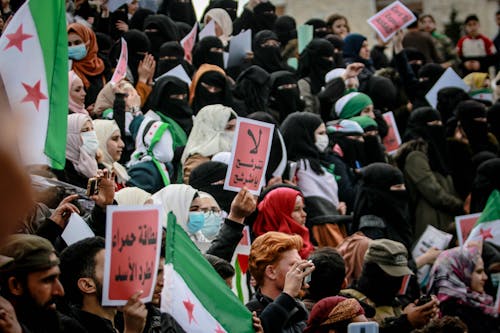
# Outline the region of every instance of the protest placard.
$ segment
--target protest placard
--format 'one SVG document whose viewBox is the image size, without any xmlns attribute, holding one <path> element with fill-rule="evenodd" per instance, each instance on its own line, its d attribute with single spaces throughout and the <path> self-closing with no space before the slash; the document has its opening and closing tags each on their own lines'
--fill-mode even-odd
<svg viewBox="0 0 500 333">
<path fill-rule="evenodd" d="M 127 43 L 124 38 L 121 38 L 121 51 L 119 59 L 116 67 L 112 77 L 110 81 L 112 84 L 116 84 L 124 78 L 125 78 L 127 72 L 128 52 Z"/>
<path fill-rule="evenodd" d="M 302 52 L 313 38 L 313 35 L 314 29 L 312 25 L 302 25 L 298 27 L 297 26 L 298 50 L 299 54 L 303 53 Z"/>
<path fill-rule="evenodd" d="M 161 206 L 149 205 L 145 206 L 107 206 L 105 265 L 104 270 L 102 306 L 118 306 L 126 304 L 128 299 L 138 291 L 143 290 L 141 301 L 145 303 L 151 301 L 156 282 L 162 236 L 161 221 Z"/>
<path fill-rule="evenodd" d="M 185 82 L 189 85 L 191 85 L 191 80 L 189 76 L 182 65 L 183 64 L 180 64 L 173 68 L 169 71 L 156 78 L 155 81 L 157 81 L 165 76 L 171 76 L 176 77 L 181 80 Z"/>
<path fill-rule="evenodd" d="M 85 221 L 76 213 L 72 213 L 68 222 L 61 235 L 62 238 L 68 246 L 88 237 L 94 237 L 95 235 L 94 233 Z"/>
<path fill-rule="evenodd" d="M 368 23 L 377 33 L 384 42 L 387 42 L 397 31 L 406 27 L 417 20 L 412 11 L 405 6 L 399 1 L 395 1 L 368 19 Z"/>
<path fill-rule="evenodd" d="M 199 40 L 201 40 L 205 37 L 210 36 L 216 36 L 215 29 L 215 22 L 216 21 L 212 20 L 210 22 L 206 24 L 204 28 L 199 32 Z"/>
<path fill-rule="evenodd" d="M 383 143 L 387 151 L 390 155 L 394 154 L 398 149 L 401 144 L 401 139 L 399 131 L 392 110 L 383 114 L 383 117 L 388 126 L 388 134 L 383 138 Z"/>
<path fill-rule="evenodd" d="M 231 67 L 240 65 L 243 61 L 247 54 L 247 53 L 252 52 L 252 30 L 248 29 L 235 36 L 231 38 L 229 46 L 229 54 L 227 63 L 227 67 Z"/>
<path fill-rule="evenodd" d="M 238 191 L 245 186 L 252 194 L 258 195 L 265 181 L 265 175 L 268 163 L 271 148 L 274 125 L 267 123 L 246 118 L 238 117 L 236 127 L 232 148 L 231 156 L 232 158 L 229 163 L 224 185 L 224 189 L 234 191 Z"/>
<path fill-rule="evenodd" d="M 195 44 L 197 35 L 198 27 L 198 23 L 195 23 L 191 31 L 182 39 L 180 43 L 184 50 L 184 59 L 190 63 L 192 63 L 192 51 Z"/>
<path fill-rule="evenodd" d="M 434 85 L 428 92 L 425 97 L 426 99 L 433 108 L 437 108 L 437 100 L 438 92 L 442 89 L 448 87 L 455 87 L 460 88 L 467 92 L 471 89 L 470 88 L 451 67 L 446 70 Z"/>
<path fill-rule="evenodd" d="M 453 236 L 432 226 L 433 225 L 428 225 L 424 232 L 419 239 L 417 243 L 412 251 L 412 255 L 414 259 L 415 259 L 426 253 L 430 248 L 434 247 L 440 250 L 443 250 L 447 248 Z M 426 284 L 430 272 L 431 266 L 429 265 L 425 265 L 419 269 L 417 274 L 418 280 L 421 285 Z"/>
<path fill-rule="evenodd" d="M 463 246 L 468 237 L 470 233 L 474 227 L 481 214 L 482 213 L 474 213 L 476 214 L 463 215 L 455 217 L 455 223 L 457 234 L 457 238 L 460 246 Z"/>
</svg>

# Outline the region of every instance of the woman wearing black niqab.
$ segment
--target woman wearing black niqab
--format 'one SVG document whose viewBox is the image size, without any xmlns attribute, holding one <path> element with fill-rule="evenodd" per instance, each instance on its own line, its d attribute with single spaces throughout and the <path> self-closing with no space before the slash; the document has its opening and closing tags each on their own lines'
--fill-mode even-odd
<svg viewBox="0 0 500 333">
<path fill-rule="evenodd" d="M 133 29 L 142 30 L 144 26 L 144 22 L 147 17 L 155 14 L 153 11 L 145 8 L 139 8 L 133 15 L 129 21 L 129 29 Z"/>
<path fill-rule="evenodd" d="M 193 66 L 197 69 L 203 64 L 210 64 L 215 65 L 221 68 L 224 68 L 223 49 L 223 44 L 221 40 L 217 37 L 213 36 L 207 36 L 198 42 L 194 47 L 192 57 L 193 55 Z"/>
<path fill-rule="evenodd" d="M 127 62 L 129 69 L 132 74 L 135 85 L 138 81 L 138 68 L 140 61 L 144 60 L 144 55 L 150 52 L 151 48 L 151 44 L 147 36 L 144 32 L 137 30 L 133 29 L 126 32 L 123 37 L 127 43 L 128 57 L 128 62 Z M 121 47 L 121 43 L 117 43 L 113 48 L 113 54 L 114 66 L 118 61 Z"/>
<path fill-rule="evenodd" d="M 324 20 L 318 19 L 309 19 L 309 20 L 304 23 L 304 24 L 313 26 L 313 37 L 316 38 L 323 38 L 329 33 L 327 24 Z"/>
<path fill-rule="evenodd" d="M 292 16 L 284 15 L 277 18 L 274 26 L 273 30 L 276 34 L 281 45 L 282 49 L 287 45 L 289 41 L 297 38 L 296 21 Z"/>
<path fill-rule="evenodd" d="M 262 30 L 255 35 L 253 39 L 253 51 L 254 53 L 253 64 L 259 66 L 265 70 L 270 74 L 276 71 L 292 69 L 285 65 L 282 58 L 280 51 L 280 45 L 278 40 L 278 36 L 273 32 L 269 30 Z"/>
<path fill-rule="evenodd" d="M 207 64 L 203 64 L 197 71 L 194 76 L 190 88 L 190 104 L 193 110 L 194 116 L 205 106 L 215 104 L 220 104 L 231 107 L 233 106 L 232 94 L 229 83 L 224 72 L 221 68 L 214 65 Z"/>
<path fill-rule="evenodd" d="M 271 74 L 270 81 L 270 86 L 271 88 L 269 97 L 268 110 L 280 125 L 288 115 L 297 111 L 302 111 L 304 105 L 300 97 L 300 92 L 298 88 L 297 79 L 296 75 L 286 71 L 278 71 Z"/>
<path fill-rule="evenodd" d="M 191 64 L 184 60 L 184 50 L 178 41 L 171 41 L 163 44 L 160 48 L 159 54 L 159 58 L 157 64 L 157 69 L 155 77 L 159 77 L 179 65 L 182 65 L 184 69 L 189 76 L 192 76 L 194 70 Z"/>
<path fill-rule="evenodd" d="M 269 93 L 269 82 L 270 76 L 265 70 L 258 66 L 254 65 L 244 71 L 238 76 L 233 94 L 237 100 L 234 105 L 234 109 L 238 114 L 240 116 L 245 116 L 252 113 L 260 111 L 266 112 L 267 108 L 267 105 Z"/>
<path fill-rule="evenodd" d="M 188 98 L 189 88 L 186 82 L 172 76 L 164 76 L 156 81 L 148 100 L 146 109 L 150 109 L 156 112 L 160 117 L 163 122 L 167 122 L 163 117 L 168 117 L 172 119 L 183 129 L 187 136 L 188 136 L 194 123 L 192 119 L 193 113 L 188 104 Z"/>
<path fill-rule="evenodd" d="M 397 185 L 404 185 L 404 178 L 402 172 L 397 168 L 385 163 L 373 163 L 368 166 L 361 169 L 361 179 L 354 206 L 353 231 L 357 231 L 361 217 L 368 215 L 374 215 L 384 220 L 386 228 L 386 233 L 385 238 L 400 242 L 410 249 L 413 241 L 412 227 L 408 208 L 409 200 L 407 192 L 405 188 Z"/>
<path fill-rule="evenodd" d="M 184 22 L 192 27 L 196 21 L 196 16 L 194 8 L 191 0 L 164 0 L 158 11 L 159 14 L 163 14 L 169 16 L 173 21 L 177 21 Z"/>
<path fill-rule="evenodd" d="M 471 195 L 471 200 L 470 213 L 477 213 L 482 212 L 491 193 L 495 190 L 500 191 L 500 158 L 494 158 L 484 162 L 479 166 L 473 183 Z"/>
<path fill-rule="evenodd" d="M 166 15 L 159 14 L 157 15 L 151 15 L 146 18 L 144 22 L 144 31 L 148 37 L 151 43 L 151 52 L 156 59 L 158 59 L 159 51 L 160 47 L 166 42 L 171 41 L 178 41 L 179 39 L 177 28 L 174 21 Z"/>
<path fill-rule="evenodd" d="M 320 113 L 320 104 L 317 95 L 325 84 L 325 75 L 334 68 L 334 63 L 333 59 L 334 53 L 334 49 L 331 43 L 323 39 L 313 39 L 307 46 L 301 54 L 299 60 L 298 74 L 300 78 L 298 83 L 302 98 L 304 99 L 306 111 L 318 114 Z"/>
<path fill-rule="evenodd" d="M 254 35 L 258 32 L 262 30 L 272 30 L 277 17 L 275 12 L 276 8 L 270 1 L 265 2 L 261 2 L 253 8 L 253 12 L 247 8 L 245 8 L 242 14 L 234 21 L 233 30 L 233 35 L 237 35 L 239 33 L 243 30 L 252 29 L 252 34 Z"/>
</svg>

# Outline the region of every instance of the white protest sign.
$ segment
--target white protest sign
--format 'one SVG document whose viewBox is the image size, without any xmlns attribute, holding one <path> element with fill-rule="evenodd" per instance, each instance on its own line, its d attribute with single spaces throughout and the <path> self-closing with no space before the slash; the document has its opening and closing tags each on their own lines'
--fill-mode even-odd
<svg viewBox="0 0 500 333">
<path fill-rule="evenodd" d="M 243 61 L 247 54 L 247 53 L 252 52 L 252 33 L 251 29 L 244 31 L 237 35 L 232 37 L 230 41 L 229 48 L 229 56 L 227 66 L 231 67 L 240 65 Z"/>
<path fill-rule="evenodd" d="M 182 65 L 180 64 L 175 67 L 169 71 L 156 78 L 155 81 L 157 81 L 161 78 L 165 77 L 166 76 L 171 76 L 176 77 L 185 82 L 189 85 L 191 85 L 191 80 L 189 76 Z"/>
<path fill-rule="evenodd" d="M 436 109 L 437 105 L 437 101 L 438 93 L 441 89 L 448 87 L 455 87 L 460 88 L 467 92 L 471 89 L 467 84 L 466 85 L 457 73 L 450 67 L 445 71 L 432 88 L 428 92 L 425 97 L 431 106 Z"/>
<path fill-rule="evenodd" d="M 61 236 L 65 243 L 69 246 L 83 239 L 96 236 L 87 223 L 76 213 L 72 213 L 70 217 L 69 221 L 64 230 Z"/>
<path fill-rule="evenodd" d="M 210 36 L 216 36 L 215 29 L 215 22 L 216 21 L 212 20 L 210 22 L 206 24 L 204 28 L 200 31 L 199 36 L 199 40 L 201 40 L 205 37 Z"/>
</svg>

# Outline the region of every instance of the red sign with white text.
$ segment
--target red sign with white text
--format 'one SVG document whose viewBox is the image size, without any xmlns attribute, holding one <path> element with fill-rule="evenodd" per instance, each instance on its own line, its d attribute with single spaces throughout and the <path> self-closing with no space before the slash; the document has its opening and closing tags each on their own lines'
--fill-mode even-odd
<svg viewBox="0 0 500 333">
<path fill-rule="evenodd" d="M 182 46 L 184 50 L 185 56 L 184 54 L 184 59 L 190 63 L 192 63 L 192 52 L 196 39 L 197 35 L 198 25 L 199 24 L 195 23 L 191 31 L 182 39 L 180 43 Z"/>
<path fill-rule="evenodd" d="M 232 149 L 232 158 L 229 164 L 224 185 L 224 189 L 238 191 L 245 186 L 251 193 L 258 195 L 265 180 L 265 175 L 271 148 L 274 125 L 259 121 L 239 117 L 237 121 L 235 136 Z"/>
<path fill-rule="evenodd" d="M 384 42 L 388 41 L 397 31 L 404 28 L 414 22 L 416 18 L 410 10 L 399 1 L 395 1 L 370 18 L 367 22 L 374 29 Z"/>
<path fill-rule="evenodd" d="M 396 152 L 401 144 L 401 140 L 398 128 L 392 111 L 383 114 L 383 117 L 388 126 L 388 134 L 383 138 L 383 143 L 388 153 L 392 154 Z"/>
<path fill-rule="evenodd" d="M 124 305 L 131 296 L 140 290 L 144 291 L 140 299 L 144 302 L 150 302 L 156 282 L 162 234 L 160 206 L 107 206 L 106 235 L 106 250 L 102 305 L 114 306 Z"/>
</svg>

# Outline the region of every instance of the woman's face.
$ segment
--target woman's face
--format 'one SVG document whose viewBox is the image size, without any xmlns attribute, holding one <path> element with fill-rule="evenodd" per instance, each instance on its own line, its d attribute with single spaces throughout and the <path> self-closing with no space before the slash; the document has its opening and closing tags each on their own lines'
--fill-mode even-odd
<svg viewBox="0 0 500 333">
<path fill-rule="evenodd" d="M 302 196 L 297 196 L 296 199 L 293 212 L 292 211 L 291 217 L 299 224 L 303 226 L 305 225 L 306 221 L 307 214 L 304 210 L 305 207 Z"/>
<path fill-rule="evenodd" d="M 124 146 L 124 142 L 122 141 L 120 132 L 121 131 L 117 130 L 113 132 L 113 133 L 107 142 L 107 150 L 109 154 L 115 162 L 120 160 Z"/>
<path fill-rule="evenodd" d="M 221 210 L 217 202 L 213 198 L 209 197 L 202 197 L 204 198 L 200 198 L 200 210 L 206 213 L 212 212 L 216 214 L 220 214 Z"/>
<path fill-rule="evenodd" d="M 369 47 L 368 42 L 366 39 L 365 41 L 363 41 L 361 48 L 359 52 L 359 56 L 363 59 L 367 60 L 370 59 L 370 51 Z"/>
<path fill-rule="evenodd" d="M 83 39 L 77 34 L 74 32 L 69 32 L 68 37 L 68 46 L 76 46 L 84 43 Z"/>
<path fill-rule="evenodd" d="M 333 34 L 337 35 L 343 38 L 347 35 L 349 31 L 348 32 L 347 24 L 346 20 L 342 19 L 337 19 L 339 20 L 334 21 L 332 25 L 332 30 Z"/>
<path fill-rule="evenodd" d="M 315 130 L 314 135 L 315 133 L 315 137 L 321 135 L 325 135 L 326 133 L 326 127 L 324 123 L 323 123 Z"/>
<path fill-rule="evenodd" d="M 94 130 L 93 125 L 93 123 L 89 120 L 87 120 L 84 124 L 81 129 L 81 133 L 92 131 Z"/>
<path fill-rule="evenodd" d="M 479 293 L 484 293 L 484 285 L 488 278 L 484 270 L 484 263 L 481 257 L 479 259 L 476 264 L 474 271 L 472 272 L 470 289 Z"/>
<path fill-rule="evenodd" d="M 236 131 L 235 130 L 236 122 L 238 120 L 234 119 L 232 119 L 228 121 L 225 127 L 225 131 L 232 132 Z"/>
<path fill-rule="evenodd" d="M 76 77 L 71 84 L 70 95 L 71 99 L 77 103 L 81 105 L 84 105 L 86 93 L 84 87 L 82 80 L 77 76 Z"/>
<path fill-rule="evenodd" d="M 369 105 L 361 111 L 360 115 L 363 116 L 367 116 L 373 119 L 375 119 L 374 109 L 373 105 Z"/>
</svg>

